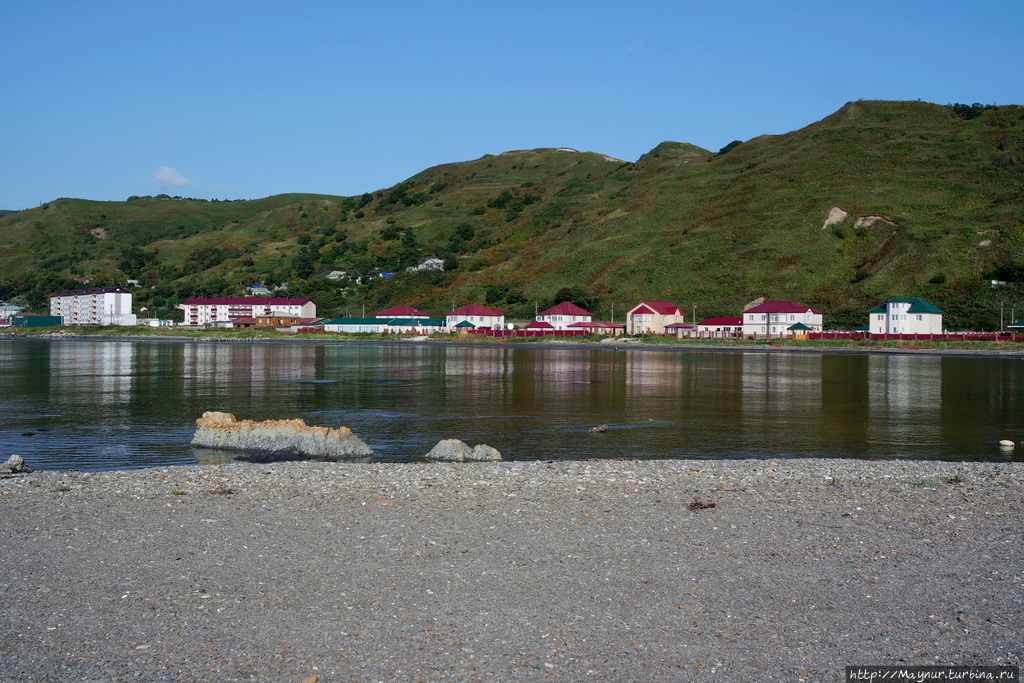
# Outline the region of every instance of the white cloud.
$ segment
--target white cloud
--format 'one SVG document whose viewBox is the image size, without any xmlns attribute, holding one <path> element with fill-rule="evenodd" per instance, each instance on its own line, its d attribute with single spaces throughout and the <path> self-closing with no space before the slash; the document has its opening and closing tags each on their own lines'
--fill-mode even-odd
<svg viewBox="0 0 1024 683">
<path fill-rule="evenodd" d="M 194 187 L 196 183 L 178 172 L 175 168 L 166 166 L 160 166 L 154 173 L 154 177 L 159 187 L 164 190 L 173 188 Z"/>
</svg>

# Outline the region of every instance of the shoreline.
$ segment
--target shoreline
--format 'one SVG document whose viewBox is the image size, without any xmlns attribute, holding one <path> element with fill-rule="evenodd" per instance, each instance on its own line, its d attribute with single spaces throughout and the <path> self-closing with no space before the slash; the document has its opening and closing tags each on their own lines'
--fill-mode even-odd
<svg viewBox="0 0 1024 683">
<path fill-rule="evenodd" d="M 1 612 L 0 678 L 7 680 L 287 681 L 412 680 L 443 681 L 508 680 L 842 680 L 844 665 L 1018 665 L 1023 657 L 1024 463 L 805 460 L 737 461 L 603 461 L 369 464 L 293 463 L 188 466 L 102 472 L 38 472 L 0 480 L 0 511 L 18 531 L 0 536 L 0 569 L 7 598 Z"/>
<path fill-rule="evenodd" d="M 676 352 L 844 354 L 856 355 L 877 354 L 957 356 L 968 357 L 1015 357 L 1024 360 L 1024 344 L 1018 349 L 964 348 L 946 348 L 922 346 L 905 347 L 867 346 L 821 346 L 792 344 L 742 343 L 731 345 L 679 342 L 647 343 L 634 339 L 630 341 L 590 341 L 574 342 L 555 339 L 544 341 L 466 341 L 447 339 L 333 339 L 292 337 L 270 338 L 196 337 L 165 335 L 83 335 L 63 332 L 32 335 L 11 335 L 0 332 L 0 340 L 75 341 L 120 342 L 132 341 L 147 342 L 229 344 L 376 345 L 403 346 L 412 345 L 435 346 L 441 345 L 463 348 L 508 348 L 599 350 L 623 351 L 628 350 Z"/>
</svg>

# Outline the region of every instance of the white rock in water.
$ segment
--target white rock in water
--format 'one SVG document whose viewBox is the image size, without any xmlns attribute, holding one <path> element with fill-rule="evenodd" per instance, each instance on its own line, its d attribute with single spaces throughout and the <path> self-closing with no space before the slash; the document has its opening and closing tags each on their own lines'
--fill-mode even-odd
<svg viewBox="0 0 1024 683">
<path fill-rule="evenodd" d="M 29 473 L 34 470 L 26 465 L 23 458 L 17 454 L 12 454 L 7 461 L 0 466 L 0 474 L 8 474 Z"/>
<path fill-rule="evenodd" d="M 302 419 L 255 421 L 249 420 L 237 421 L 233 414 L 219 412 L 205 412 L 202 417 L 196 420 L 198 426 L 191 445 L 196 447 L 331 460 L 348 460 L 365 459 L 373 456 L 373 451 L 347 427 L 332 429 L 327 427 L 307 426 Z"/>
<path fill-rule="evenodd" d="M 1015 443 L 1010 440 L 1000 440 L 999 444 L 1001 448 L 1015 448 Z"/>
<path fill-rule="evenodd" d="M 425 455 L 426 459 L 434 461 L 457 462 L 465 461 L 467 455 L 471 454 L 472 450 L 469 446 L 460 440 L 456 439 L 446 439 L 440 441 Z"/>
<path fill-rule="evenodd" d="M 498 450 L 490 446 L 483 444 L 479 444 L 473 448 L 470 454 L 466 456 L 465 460 L 480 461 L 502 461 L 502 456 Z"/>
<path fill-rule="evenodd" d="M 502 461 L 501 453 L 492 447 L 482 444 L 471 448 L 461 440 L 455 439 L 447 439 L 441 441 L 429 452 L 425 455 L 426 459 L 433 461 L 455 462 L 474 461 Z"/>
</svg>

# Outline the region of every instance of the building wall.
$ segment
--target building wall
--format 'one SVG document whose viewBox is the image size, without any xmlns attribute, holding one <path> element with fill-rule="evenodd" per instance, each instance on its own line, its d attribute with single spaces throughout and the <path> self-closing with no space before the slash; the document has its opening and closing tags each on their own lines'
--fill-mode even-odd
<svg viewBox="0 0 1024 683">
<path fill-rule="evenodd" d="M 537 322 L 546 322 L 552 325 L 556 329 L 561 330 L 568 329 L 569 326 L 575 323 L 588 322 L 592 322 L 592 316 L 574 315 L 566 315 L 554 314 L 548 315 L 541 314 L 536 316 Z"/>
</svg>

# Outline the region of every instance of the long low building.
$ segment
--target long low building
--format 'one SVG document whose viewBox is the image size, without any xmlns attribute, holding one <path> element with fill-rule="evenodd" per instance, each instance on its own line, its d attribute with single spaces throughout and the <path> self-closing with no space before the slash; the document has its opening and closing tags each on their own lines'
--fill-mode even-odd
<svg viewBox="0 0 1024 683">
<path fill-rule="evenodd" d="M 320 324 L 326 332 L 351 333 L 399 333 L 425 335 L 436 333 L 443 333 L 449 331 L 445 319 L 431 318 L 339 318 L 323 320 Z"/>
</svg>

